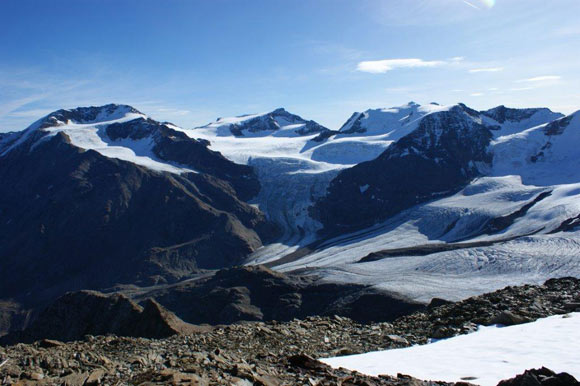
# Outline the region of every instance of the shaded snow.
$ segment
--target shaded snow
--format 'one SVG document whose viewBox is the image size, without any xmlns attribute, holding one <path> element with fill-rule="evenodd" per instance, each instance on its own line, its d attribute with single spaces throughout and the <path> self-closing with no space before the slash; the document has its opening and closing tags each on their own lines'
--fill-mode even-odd
<svg viewBox="0 0 580 386">
<path fill-rule="evenodd" d="M 532 185 L 550 185 L 580 182 L 579 172 L 580 168 L 580 112 L 569 117 L 570 121 L 561 134 L 553 135 L 546 135 L 545 130 L 547 125 L 536 126 L 518 133 L 499 137 L 490 145 L 494 155 L 492 175 L 499 176 L 509 174 L 516 174 L 521 176 L 524 183 Z"/>
<path fill-rule="evenodd" d="M 342 367 L 375 376 L 382 374 L 395 376 L 399 373 L 407 374 L 420 379 L 453 382 L 466 381 L 484 386 L 496 386 L 500 380 L 511 378 L 529 369 L 544 366 L 556 372 L 567 372 L 580 380 L 580 361 L 578 361 L 578 342 L 580 338 L 580 313 L 573 313 L 563 316 L 559 315 L 541 319 L 531 323 L 507 327 L 480 327 L 477 332 L 438 341 L 430 344 L 350 356 L 320 359 L 335 368 Z"/>
</svg>

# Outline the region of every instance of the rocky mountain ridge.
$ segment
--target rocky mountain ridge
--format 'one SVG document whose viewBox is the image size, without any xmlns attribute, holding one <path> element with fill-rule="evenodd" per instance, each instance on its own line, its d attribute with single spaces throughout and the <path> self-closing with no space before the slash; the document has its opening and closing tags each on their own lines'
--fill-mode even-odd
<svg viewBox="0 0 580 386">
<path fill-rule="evenodd" d="M 342 317 L 314 317 L 282 323 L 276 322 L 265 323 L 259 322 L 220 326 L 190 335 L 177 335 L 162 340 L 108 336 L 86 336 L 83 340 L 66 344 L 58 341 L 48 340 L 0 348 L 0 377 L 5 380 L 47 383 L 64 382 L 87 382 L 96 384 L 122 381 L 137 384 L 146 381 L 160 383 L 167 382 L 234 383 L 244 379 L 251 383 L 268 385 L 285 384 L 301 384 L 311 379 L 319 384 L 390 385 L 429 385 L 445 383 L 427 383 L 402 375 L 396 376 L 369 377 L 342 369 L 335 370 L 319 362 L 314 358 L 350 354 L 427 343 L 430 338 L 440 338 L 472 332 L 478 322 L 486 324 L 501 323 L 507 324 L 522 323 L 553 314 L 561 314 L 580 309 L 580 280 L 574 278 L 550 279 L 542 286 L 508 287 L 502 290 L 456 303 L 433 301 L 428 309 L 398 319 L 390 323 L 359 324 Z"/>
<path fill-rule="evenodd" d="M 260 185 L 251 167 L 236 164 L 208 149 L 206 143 L 190 138 L 171 125 L 153 121 L 127 106 L 108 105 L 100 107 L 58 111 L 38 121 L 10 141 L 5 142 L 1 150 L 0 179 L 4 182 L 0 188 L 0 269 L 3 273 L 0 290 L 4 298 L 11 298 L 30 307 L 37 307 L 70 290 L 105 288 L 120 283 L 150 283 L 173 281 L 196 272 L 201 268 L 219 268 L 235 264 L 278 232 L 259 210 L 244 202 L 259 192 Z M 196 171 L 171 172 L 174 162 Z M 137 154 L 144 143 L 154 154 Z"/>
</svg>

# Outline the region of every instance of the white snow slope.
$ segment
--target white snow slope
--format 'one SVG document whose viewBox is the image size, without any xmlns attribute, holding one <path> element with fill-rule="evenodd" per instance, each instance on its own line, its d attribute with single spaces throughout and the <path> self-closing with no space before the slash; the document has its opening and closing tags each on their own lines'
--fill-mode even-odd
<svg viewBox="0 0 580 386">
<path fill-rule="evenodd" d="M 580 362 L 578 358 L 578 342 L 580 338 L 580 312 L 571 314 L 554 316 L 538 320 L 534 322 L 510 327 L 480 327 L 476 332 L 439 341 L 421 346 L 374 352 L 358 355 L 320 359 L 335 368 L 342 367 L 375 376 L 382 374 L 396 376 L 398 372 L 426 380 L 456 382 L 465 381 L 485 386 L 496 386 L 500 380 L 511 378 L 527 370 L 544 366 L 556 372 L 567 372 L 580 380 Z"/>
</svg>

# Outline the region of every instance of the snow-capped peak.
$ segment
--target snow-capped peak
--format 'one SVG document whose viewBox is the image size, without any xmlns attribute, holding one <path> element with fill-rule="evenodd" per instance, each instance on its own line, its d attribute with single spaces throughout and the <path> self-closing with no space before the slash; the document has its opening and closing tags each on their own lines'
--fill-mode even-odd
<svg viewBox="0 0 580 386">
<path fill-rule="evenodd" d="M 95 124 L 118 120 L 129 116 L 133 117 L 137 116 L 146 117 L 143 113 L 128 105 L 109 104 L 102 106 L 79 107 L 72 109 L 61 109 L 49 114 L 32 125 L 40 129 L 69 124 Z"/>
<path fill-rule="evenodd" d="M 161 159 L 155 150 L 156 144 L 161 136 L 160 130 L 170 127 L 155 121 L 128 105 L 109 104 L 102 106 L 81 107 L 73 109 L 61 109 L 47 115 L 34 123 L 22 132 L 16 134 L 13 141 L 0 149 L 0 157 L 8 154 L 15 149 L 22 148 L 26 151 L 30 151 L 59 133 L 65 134 L 72 145 L 85 150 L 94 150 L 107 157 L 119 159 L 143 166 L 156 171 L 176 173 L 190 172 L 194 170 Z M 176 126 L 171 126 L 172 131 Z"/>
<path fill-rule="evenodd" d="M 434 103 L 422 106 L 412 101 L 404 105 L 387 108 L 370 109 L 360 113 L 354 113 L 339 130 L 341 135 L 357 136 L 361 135 L 366 136 L 386 135 L 390 141 L 394 141 L 411 132 L 417 127 L 417 123 L 425 116 L 429 114 L 441 111 L 447 111 L 457 105 L 444 106 Z"/>
<path fill-rule="evenodd" d="M 293 137 L 297 136 L 310 135 L 329 130 L 313 121 L 309 121 L 305 120 L 299 116 L 291 113 L 282 108 L 278 108 L 270 112 L 255 114 L 251 114 L 228 118 L 219 118 L 214 122 L 196 129 L 196 130 L 214 134 L 220 136 L 253 137 L 275 136 L 280 137 Z"/>
</svg>

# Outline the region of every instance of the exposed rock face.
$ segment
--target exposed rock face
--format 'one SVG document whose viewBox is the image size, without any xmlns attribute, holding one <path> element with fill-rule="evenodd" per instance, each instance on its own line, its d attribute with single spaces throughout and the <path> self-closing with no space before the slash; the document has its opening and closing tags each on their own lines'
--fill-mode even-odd
<svg viewBox="0 0 580 386">
<path fill-rule="evenodd" d="M 108 287 L 118 283 L 150 283 L 172 281 L 188 275 L 200 268 L 219 268 L 234 265 L 276 233 L 260 211 L 243 201 L 258 192 L 259 184 L 251 168 L 233 163 L 207 148 L 204 142 L 191 139 L 167 125 L 144 119 L 136 119 L 113 126 L 110 130 L 111 137 L 128 139 L 149 135 L 160 158 L 184 164 L 201 172 L 176 174 L 156 171 L 134 163 L 104 156 L 95 150 L 85 150 L 73 145 L 68 135 L 63 132 L 50 136 L 46 130 L 57 128 L 72 119 L 81 124 L 98 120 L 102 113 L 109 117 L 127 113 L 127 107 L 112 105 L 103 107 L 59 111 L 36 123 L 20 135 L 14 146 L 5 147 L 0 159 L 0 262 L 0 292 L 4 298 L 14 297 L 32 307 L 42 305 L 67 291 Z M 110 126 L 98 128 L 107 131 Z"/>
<path fill-rule="evenodd" d="M 339 233 L 369 226 L 416 204 L 456 192 L 481 173 L 480 169 L 486 165 L 490 165 L 493 156 L 486 151 L 492 137 L 490 129 L 478 122 L 479 113 L 461 104 L 448 110 L 430 114 L 423 118 L 416 129 L 393 144 L 375 160 L 362 163 L 340 172 L 330 184 L 327 195 L 317 201 L 311 211 L 312 215 L 320 220 L 324 226 L 324 233 L 330 234 Z"/>
<path fill-rule="evenodd" d="M 283 321 L 315 315 L 341 315 L 363 322 L 392 320 L 399 316 L 424 308 L 424 305 L 400 298 L 388 293 L 373 290 L 361 285 L 350 285 L 314 282 L 312 278 L 282 274 L 261 266 L 237 267 L 219 271 L 212 277 L 204 281 L 197 281 L 177 286 L 172 286 L 166 290 L 155 290 L 144 295 L 153 297 L 184 320 L 191 323 L 227 324 L 245 320 L 254 321 L 278 320 Z"/>
<path fill-rule="evenodd" d="M 555 120 L 544 127 L 543 132 L 548 136 L 561 135 L 568 126 L 574 117 L 574 115 L 570 115 L 565 117 Z"/>
<path fill-rule="evenodd" d="M 557 374 L 549 369 L 542 367 L 543 368 L 527 370 L 523 373 L 511 379 L 501 381 L 498 386 L 553 386 L 576 386 L 580 384 L 573 376 L 565 372 Z"/>
<path fill-rule="evenodd" d="M 101 335 L 112 334 L 137 337 L 162 338 L 177 334 L 195 333 L 196 328 L 184 322 L 153 300 L 147 299 L 142 307 L 121 294 L 107 295 L 93 291 L 81 291 L 66 294 L 58 299 L 41 313 L 26 330 L 9 335 L 3 338 L 3 343 L 12 342 L 29 342 L 42 339 L 54 339 L 62 341 L 69 341 L 82 339 L 86 335 Z"/>
</svg>

